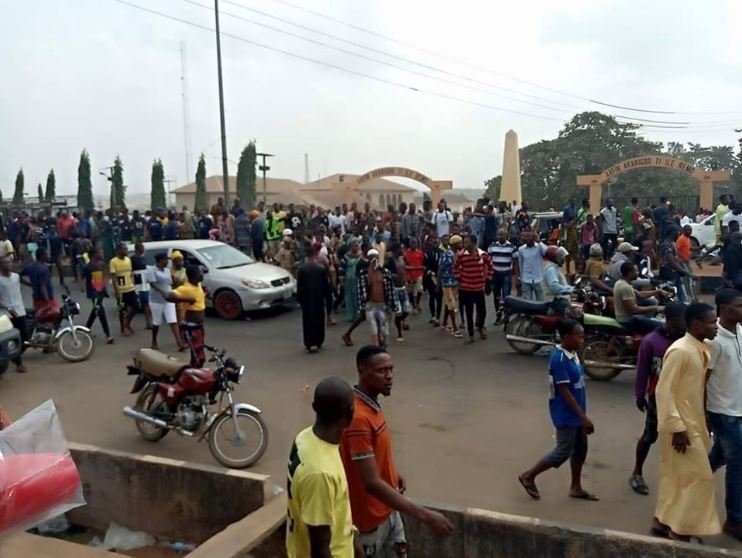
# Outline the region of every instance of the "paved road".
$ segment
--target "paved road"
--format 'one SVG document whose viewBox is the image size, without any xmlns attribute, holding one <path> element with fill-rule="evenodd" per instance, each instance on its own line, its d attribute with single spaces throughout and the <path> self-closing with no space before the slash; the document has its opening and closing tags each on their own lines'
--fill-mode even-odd
<svg viewBox="0 0 742 558">
<path fill-rule="evenodd" d="M 552 447 L 553 433 L 546 409 L 547 387 L 545 357 L 526 357 L 511 353 L 500 332 L 490 331 L 490 339 L 468 346 L 426 323 L 427 317 L 412 317 L 406 345 L 390 347 L 395 364 L 395 386 L 391 397 L 382 402 L 391 426 L 398 469 L 407 477 L 410 496 L 426 501 L 448 503 L 642 533 L 646 533 L 656 498 L 635 495 L 626 483 L 633 464 L 634 443 L 642 428 L 643 416 L 633 407 L 632 372 L 607 383 L 588 383 L 589 412 L 596 426 L 585 470 L 585 486 L 600 495 L 602 501 L 593 503 L 568 499 L 569 468 L 546 472 L 539 480 L 543 500 L 532 502 L 517 483 L 516 476 Z M 135 319 L 136 336 L 106 346 L 98 324 L 94 326 L 99 344 L 91 360 L 80 364 L 65 363 L 57 356 L 34 351 L 27 354 L 28 375 L 19 375 L 11 370 L 0 379 L 0 400 L 16 417 L 51 396 L 59 408 L 68 439 L 122 450 L 215 464 L 205 444 L 171 435 L 155 445 L 140 439 L 132 421 L 122 416 L 121 407 L 134 401 L 129 392 L 132 382 L 125 369 L 133 350 L 150 342 L 140 316 Z M 277 484 L 284 484 L 286 456 L 294 434 L 312 421 L 311 403 L 312 389 L 321 378 L 333 374 L 355 381 L 354 349 L 343 347 L 339 339 L 342 324 L 328 330 L 327 346 L 320 354 L 306 355 L 302 348 L 298 310 L 264 314 L 242 322 L 225 322 L 213 317 L 207 320 L 207 342 L 228 348 L 232 355 L 248 365 L 248 373 L 237 391 L 237 399 L 252 403 L 263 409 L 270 432 L 269 450 L 253 471 L 271 474 Z M 656 452 L 651 453 L 645 475 L 651 488 L 656 487 Z M 167 331 L 162 331 L 161 349 L 174 351 L 175 345 Z M 357 346 L 368 337 L 364 323 L 354 334 Z M 717 537 L 712 542 L 726 546 L 734 546 L 727 537 Z M 717 500 L 722 511 L 723 487 L 719 478 Z"/>
</svg>

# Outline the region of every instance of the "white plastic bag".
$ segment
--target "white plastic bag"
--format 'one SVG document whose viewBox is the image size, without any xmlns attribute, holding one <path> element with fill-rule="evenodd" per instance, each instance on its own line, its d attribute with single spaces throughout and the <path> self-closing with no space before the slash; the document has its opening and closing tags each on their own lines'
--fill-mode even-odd
<svg viewBox="0 0 742 558">
<path fill-rule="evenodd" d="M 49 400 L 0 431 L 0 537 L 14 532 L 28 529 L 77 507 L 85 504 L 79 474 L 67 448 L 65 437 L 53 401 Z"/>
</svg>

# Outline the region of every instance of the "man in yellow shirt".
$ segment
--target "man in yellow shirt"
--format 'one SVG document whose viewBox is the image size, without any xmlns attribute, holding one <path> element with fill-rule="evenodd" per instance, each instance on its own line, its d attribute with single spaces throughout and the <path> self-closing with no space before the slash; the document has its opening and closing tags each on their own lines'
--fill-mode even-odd
<svg viewBox="0 0 742 558">
<path fill-rule="evenodd" d="M 206 292 L 201 283 L 203 278 L 201 269 L 197 266 L 188 266 L 186 270 L 187 282 L 176 288 L 167 295 L 166 300 L 173 302 L 180 303 L 184 311 L 183 319 L 180 325 L 181 334 L 184 342 L 190 349 L 191 357 L 191 366 L 202 367 L 206 359 L 204 348 L 205 340 L 204 319 L 206 306 L 205 302 Z"/>
<path fill-rule="evenodd" d="M 346 381 L 338 377 L 332 377 L 322 380 L 317 386 L 314 393 L 313 407 L 316 415 L 315 424 L 303 430 L 296 436 L 289 455 L 287 485 L 288 509 L 286 539 L 286 550 L 289 558 L 351 558 L 364 556 L 361 549 L 355 546 L 347 482 L 339 450 L 339 445 L 343 431 L 351 422 L 354 410 L 354 398 L 352 390 Z"/>
<path fill-rule="evenodd" d="M 722 244 L 723 240 L 723 219 L 729 211 L 729 197 L 726 193 L 720 196 L 719 203 L 715 210 L 715 224 L 716 244 Z"/>
<path fill-rule="evenodd" d="M 120 328 L 122 336 L 129 336 L 134 334 L 131 324 L 132 319 L 138 307 L 138 298 L 135 288 L 133 278 L 133 271 L 131 259 L 127 255 L 127 245 L 123 242 L 118 244 L 115 255 L 109 262 L 109 270 L 114 290 L 118 303 Z"/>
</svg>

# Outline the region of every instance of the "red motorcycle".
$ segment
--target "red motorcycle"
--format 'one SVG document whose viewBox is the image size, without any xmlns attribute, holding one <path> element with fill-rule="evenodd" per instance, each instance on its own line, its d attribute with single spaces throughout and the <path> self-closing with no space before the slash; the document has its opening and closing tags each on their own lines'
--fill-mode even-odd
<svg viewBox="0 0 742 558">
<path fill-rule="evenodd" d="M 150 349 L 140 349 L 134 357 L 134 366 L 128 366 L 128 374 L 138 376 L 130 393 L 139 393 L 134 407 L 126 406 L 123 410 L 124 415 L 134 419 L 140 435 L 146 440 L 156 442 L 166 436 L 171 430 L 188 437 L 199 436 L 198 441 L 208 438 L 209 449 L 216 460 L 223 465 L 232 468 L 247 468 L 257 463 L 267 449 L 268 431 L 261 415 L 261 410 L 251 404 L 233 402 L 233 384 L 238 384 L 246 369 L 230 358 L 225 359 L 225 352 L 206 345 L 210 355 L 209 362 L 215 363 L 215 369 L 195 368 L 161 352 Z M 209 407 L 215 405 L 216 409 L 212 412 Z"/>
</svg>

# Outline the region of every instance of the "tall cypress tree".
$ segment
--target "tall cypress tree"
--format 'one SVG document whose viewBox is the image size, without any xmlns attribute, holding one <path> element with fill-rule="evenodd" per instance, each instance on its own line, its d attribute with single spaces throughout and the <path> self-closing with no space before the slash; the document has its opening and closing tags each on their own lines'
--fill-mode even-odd
<svg viewBox="0 0 742 558">
<path fill-rule="evenodd" d="M 159 158 L 153 162 L 151 176 L 151 202 L 150 206 L 152 209 L 161 208 L 166 208 L 167 204 L 164 182 L 165 177 L 163 164 L 161 160 Z"/>
<path fill-rule="evenodd" d="M 79 208 L 85 211 L 94 211 L 95 205 L 92 187 L 90 161 L 88 152 L 83 148 L 78 167 L 78 184 L 77 203 Z"/>
<path fill-rule="evenodd" d="M 196 193 L 195 197 L 194 210 L 203 209 L 208 211 L 208 201 L 206 189 L 206 166 L 204 154 L 202 153 L 199 159 L 196 175 Z"/>
<path fill-rule="evenodd" d="M 112 209 L 118 210 L 126 208 L 125 197 L 125 188 L 123 177 L 123 166 L 120 158 L 117 154 L 112 171 L 111 186 L 110 205 Z"/>
<path fill-rule="evenodd" d="M 51 169 L 47 177 L 46 183 L 45 200 L 50 203 L 54 202 L 56 194 L 56 183 L 55 174 L 53 169 Z"/>
<path fill-rule="evenodd" d="M 38 185 L 38 194 L 39 204 L 43 204 L 45 200 L 42 185 L 40 182 Z"/>
<path fill-rule="evenodd" d="M 255 207 L 256 201 L 256 148 L 255 141 L 251 140 L 243 150 L 239 162 L 237 174 L 237 196 L 240 200 L 243 209 L 249 210 Z"/>
<path fill-rule="evenodd" d="M 15 185 L 15 189 L 13 199 L 13 204 L 18 206 L 23 205 L 24 199 L 24 175 L 22 167 L 18 173 L 16 178 Z"/>
</svg>

